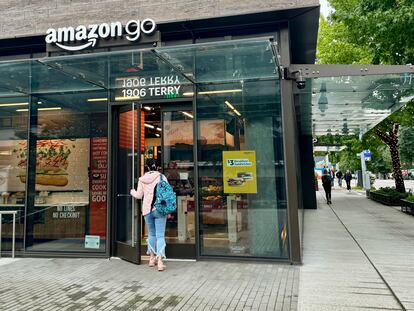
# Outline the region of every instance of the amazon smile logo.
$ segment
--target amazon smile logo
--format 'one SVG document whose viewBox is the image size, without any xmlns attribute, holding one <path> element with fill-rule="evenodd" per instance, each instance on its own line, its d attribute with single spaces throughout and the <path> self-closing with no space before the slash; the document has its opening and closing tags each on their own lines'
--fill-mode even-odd
<svg viewBox="0 0 414 311">
<path fill-rule="evenodd" d="M 156 24 L 154 20 L 148 18 L 143 20 L 131 20 L 126 24 L 124 29 L 121 22 L 104 23 L 100 24 L 94 24 L 87 26 L 82 25 L 75 27 L 71 27 L 51 28 L 47 30 L 45 41 L 49 44 L 54 44 L 63 49 L 70 51 L 79 51 L 96 45 L 98 39 L 122 37 L 126 33 L 126 39 L 130 41 L 135 41 L 139 39 L 142 33 L 149 35 L 153 33 L 156 29 Z M 79 45 L 74 45 L 72 44 L 80 41 L 83 43 Z M 72 43 L 69 46 L 68 43 Z"/>
</svg>

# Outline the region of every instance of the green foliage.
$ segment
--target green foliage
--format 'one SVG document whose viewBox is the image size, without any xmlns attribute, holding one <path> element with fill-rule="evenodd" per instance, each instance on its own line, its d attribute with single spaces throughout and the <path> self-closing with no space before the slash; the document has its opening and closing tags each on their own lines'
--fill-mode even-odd
<svg viewBox="0 0 414 311">
<path fill-rule="evenodd" d="M 399 143 L 399 147 L 402 165 L 402 168 L 409 169 L 413 168 L 414 166 L 414 127 L 403 127 L 400 132 Z"/>
<path fill-rule="evenodd" d="M 348 37 L 347 28 L 342 22 L 334 23 L 321 17 L 320 19 L 319 34 L 317 50 L 317 63 L 324 64 L 353 64 L 357 63 L 362 64 L 366 64 L 371 63 L 372 59 L 367 47 L 364 47 L 350 42 Z"/>
<path fill-rule="evenodd" d="M 397 111 L 396 111 L 377 125 L 376 128 L 380 129 L 383 132 L 388 132 L 392 130 L 394 124 L 398 124 L 404 127 L 404 126 L 409 127 L 414 127 L 414 102 L 410 100 L 407 104 Z"/>
<path fill-rule="evenodd" d="M 357 136 L 347 136 L 343 139 L 342 143 L 346 148 L 342 150 L 339 157 L 340 159 L 339 163 L 341 168 L 343 171 L 348 170 L 353 171 L 362 169 L 361 168 L 360 158 L 356 155 L 363 150 L 363 147 Z"/>
<path fill-rule="evenodd" d="M 385 187 L 377 190 L 373 191 L 372 192 L 388 196 L 394 200 L 405 199 L 408 195 L 408 193 L 403 193 L 399 192 L 393 187 Z"/>
<path fill-rule="evenodd" d="M 353 135 L 342 135 L 336 134 L 334 135 L 330 134 L 326 134 L 328 135 L 318 136 L 317 139 L 317 143 L 320 144 L 321 144 L 342 145 L 344 141 L 355 138 L 357 136 Z"/>
<path fill-rule="evenodd" d="M 329 0 L 335 11 L 330 18 L 336 23 L 344 25 L 347 29 L 345 38 L 351 43 L 367 48 L 372 57 L 373 63 L 394 64 L 401 64 L 412 63 L 414 59 L 414 9 L 413 0 Z"/>
<path fill-rule="evenodd" d="M 373 146 L 366 149 L 369 149 L 372 153 L 372 157 L 371 161 L 366 162 L 368 170 L 375 173 L 381 173 L 385 174 L 391 171 L 392 170 L 392 166 L 390 153 L 387 146 L 383 145 L 380 145 L 375 147 Z"/>
<path fill-rule="evenodd" d="M 414 195 L 411 195 L 406 198 L 404 199 L 410 202 L 414 203 Z"/>
</svg>

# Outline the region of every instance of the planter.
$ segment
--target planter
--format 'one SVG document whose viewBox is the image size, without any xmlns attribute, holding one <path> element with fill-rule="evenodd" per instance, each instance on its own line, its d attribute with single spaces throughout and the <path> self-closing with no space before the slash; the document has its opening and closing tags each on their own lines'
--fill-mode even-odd
<svg viewBox="0 0 414 311">
<path fill-rule="evenodd" d="M 374 192 L 371 191 L 370 194 L 370 199 L 371 199 L 382 204 L 389 206 L 400 206 L 401 204 L 401 199 L 391 196 Z"/>
<path fill-rule="evenodd" d="M 401 211 L 409 214 L 414 215 L 414 202 L 413 202 L 403 199 L 400 200 L 401 207 Z"/>
</svg>

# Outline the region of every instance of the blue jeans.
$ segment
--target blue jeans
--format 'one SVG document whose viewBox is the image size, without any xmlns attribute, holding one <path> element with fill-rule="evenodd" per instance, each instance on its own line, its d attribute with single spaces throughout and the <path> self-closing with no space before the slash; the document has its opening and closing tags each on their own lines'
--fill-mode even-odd
<svg viewBox="0 0 414 311">
<path fill-rule="evenodd" d="M 161 215 L 157 210 L 153 210 L 152 212 L 144 216 L 145 222 L 147 226 L 148 231 L 147 248 L 147 254 L 149 255 L 151 251 L 157 255 L 157 257 L 165 258 L 165 249 L 166 245 L 165 238 L 165 233 L 167 216 Z"/>
</svg>

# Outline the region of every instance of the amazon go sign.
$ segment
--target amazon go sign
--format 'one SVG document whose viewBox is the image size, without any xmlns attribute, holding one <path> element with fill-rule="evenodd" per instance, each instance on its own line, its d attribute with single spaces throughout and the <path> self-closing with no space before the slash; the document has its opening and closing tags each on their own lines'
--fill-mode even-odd
<svg viewBox="0 0 414 311">
<path fill-rule="evenodd" d="M 124 30 L 121 22 L 104 23 L 100 24 L 94 24 L 87 26 L 82 25 L 75 27 L 71 27 L 51 28 L 47 30 L 45 41 L 49 44 L 54 44 L 63 49 L 70 51 L 78 51 L 90 47 L 94 47 L 96 44 L 98 39 L 103 39 L 121 37 L 126 33 L 126 39 L 130 41 L 137 41 L 141 36 L 141 34 L 151 35 L 156 29 L 156 24 L 154 20 L 149 18 L 142 20 L 131 20 L 126 24 Z M 82 41 L 82 44 L 77 45 L 73 43 L 78 41 Z"/>
</svg>

